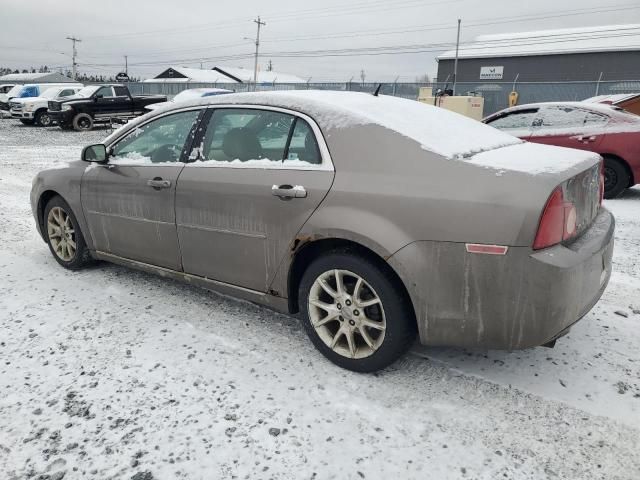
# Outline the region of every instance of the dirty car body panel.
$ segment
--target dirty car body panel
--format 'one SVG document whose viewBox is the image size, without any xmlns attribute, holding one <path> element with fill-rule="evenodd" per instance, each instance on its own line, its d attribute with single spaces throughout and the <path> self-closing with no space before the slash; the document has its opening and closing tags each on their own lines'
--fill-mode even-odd
<svg viewBox="0 0 640 480">
<path fill-rule="evenodd" d="M 59 193 L 76 213 L 94 256 L 230 293 L 284 311 L 295 313 L 297 289 L 292 269 L 308 247 L 328 239 L 358 246 L 388 266 L 410 302 L 423 344 L 502 349 L 526 348 L 552 341 L 588 312 L 606 287 L 611 270 L 614 223 L 612 215 L 599 205 L 591 183 L 583 185 L 589 213 L 580 217 L 576 236 L 543 249 L 532 249 L 546 203 L 561 184 L 582 191 L 573 178 L 598 176 L 599 156 L 574 150 L 528 144 L 480 124 L 476 125 L 450 112 L 434 111 L 442 124 L 462 122 L 471 135 L 492 137 L 486 148 L 476 148 L 449 155 L 420 141 L 420 130 L 398 131 L 384 122 L 379 123 L 353 109 L 374 102 L 392 102 L 364 94 L 318 94 L 314 92 L 275 92 L 252 94 L 231 94 L 160 108 L 128 124 L 103 142 L 111 150 L 122 138 L 151 121 L 178 110 L 192 108 L 204 111 L 184 146 L 177 169 L 170 178 L 175 187 L 174 210 L 167 212 L 173 192 L 149 190 L 138 198 L 130 197 L 136 186 L 158 177 L 170 177 L 157 166 L 139 167 L 118 179 L 119 166 L 91 166 L 78 161 L 63 170 L 41 172 L 33 183 L 32 206 L 41 229 L 41 195 L 50 189 Z M 215 164 L 202 157 L 202 139 L 208 112 L 234 107 L 263 109 L 291 114 L 311 125 L 321 152 L 321 163 L 305 169 L 296 164 L 241 166 L 234 162 Z M 155 221 L 156 238 L 169 239 L 154 250 L 143 246 L 152 242 L 152 229 L 132 219 L 132 203 L 138 204 L 140 219 Z M 503 255 L 486 255 L 468 252 L 468 244 L 505 246 Z M 303 187 L 306 197 L 281 198 L 273 194 L 273 187 Z M 548 170 L 525 168 L 531 157 L 547 158 Z M 127 250 L 127 236 L 139 234 L 140 243 Z M 85 198 L 84 182 L 99 182 Z M 407 104 L 408 118 L 415 108 L 434 108 Z M 97 171 L 109 171 L 101 184 Z M 122 249 L 111 248 L 107 241 L 121 243 Z M 440 124 L 426 127 L 437 135 Z M 110 215 L 95 216 L 99 209 Z"/>
</svg>

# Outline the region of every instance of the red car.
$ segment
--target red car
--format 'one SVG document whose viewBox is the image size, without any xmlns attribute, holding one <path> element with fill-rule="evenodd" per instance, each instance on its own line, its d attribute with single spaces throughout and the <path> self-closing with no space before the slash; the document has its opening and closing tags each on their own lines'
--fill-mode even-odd
<svg viewBox="0 0 640 480">
<path fill-rule="evenodd" d="M 605 198 L 614 198 L 619 195 L 626 189 L 640 182 L 640 116 L 626 112 L 616 106 L 579 102 L 524 104 L 506 109 L 485 118 L 483 122 L 527 141 L 591 151 L 602 155 L 604 162 L 605 188 Z"/>
</svg>

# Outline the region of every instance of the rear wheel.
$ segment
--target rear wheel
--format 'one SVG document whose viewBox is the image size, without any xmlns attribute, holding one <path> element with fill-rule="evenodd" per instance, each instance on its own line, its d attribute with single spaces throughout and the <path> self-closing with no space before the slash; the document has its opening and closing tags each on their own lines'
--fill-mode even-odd
<svg viewBox="0 0 640 480">
<path fill-rule="evenodd" d="M 415 337 L 415 320 L 412 310 L 397 284 L 393 281 L 391 272 L 385 271 L 367 258 L 345 252 L 333 252 L 314 260 L 304 273 L 299 290 L 299 297 L 304 326 L 308 336 L 321 353 L 334 363 L 346 369 L 361 372 L 373 372 L 384 368 L 391 364 L 407 351 Z"/>
<path fill-rule="evenodd" d="M 47 241 L 51 252 L 58 263 L 67 269 L 74 270 L 80 269 L 92 260 L 76 218 L 68 204 L 61 197 L 57 196 L 51 199 L 47 204 L 44 211 L 44 229 L 46 233 Z"/>
<path fill-rule="evenodd" d="M 628 188 L 630 179 L 629 174 L 623 163 L 615 158 L 605 157 L 604 160 L 604 197 L 608 199 L 615 198 Z"/>
<path fill-rule="evenodd" d="M 20 122 L 25 125 L 32 125 L 34 124 L 34 120 L 32 119 L 20 119 Z"/>
<path fill-rule="evenodd" d="M 42 110 L 38 112 L 37 112 L 35 116 L 35 123 L 39 126 L 43 127 L 47 127 L 52 125 L 52 119 L 48 111 L 46 110 Z"/>
<path fill-rule="evenodd" d="M 79 113 L 74 117 L 73 122 L 73 128 L 77 131 L 87 131 L 93 129 L 93 120 L 89 114 L 83 113 Z"/>
</svg>

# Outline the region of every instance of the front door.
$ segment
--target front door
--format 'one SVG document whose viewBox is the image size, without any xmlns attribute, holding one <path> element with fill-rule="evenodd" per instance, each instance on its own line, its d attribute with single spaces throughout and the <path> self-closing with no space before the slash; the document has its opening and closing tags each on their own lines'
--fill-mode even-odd
<svg viewBox="0 0 640 480">
<path fill-rule="evenodd" d="M 198 160 L 185 166 L 180 177 L 176 194 L 176 221 L 185 272 L 261 292 L 265 292 L 294 237 L 328 192 L 334 177 L 333 167 L 319 129 L 310 119 L 293 113 L 253 107 L 241 108 L 216 108 L 203 122 L 208 127 L 194 143 L 199 146 L 192 156 L 198 155 Z"/>
<path fill-rule="evenodd" d="M 81 191 L 83 209 L 96 250 L 126 258 L 180 271 L 181 265 L 175 219 L 175 200 L 176 184 L 186 158 L 186 150 L 202 110 L 190 110 L 160 117 L 134 129 L 110 147 L 111 154 L 107 164 L 89 166 L 83 177 Z"/>
</svg>

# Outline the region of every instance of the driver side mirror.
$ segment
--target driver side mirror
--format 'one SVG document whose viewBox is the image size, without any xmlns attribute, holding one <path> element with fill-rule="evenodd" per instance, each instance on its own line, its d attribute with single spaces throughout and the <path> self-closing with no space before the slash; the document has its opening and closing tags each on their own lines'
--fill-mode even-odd
<svg viewBox="0 0 640 480">
<path fill-rule="evenodd" d="M 85 147 L 82 151 L 81 157 L 83 161 L 97 163 L 102 163 L 107 161 L 108 156 L 106 148 L 104 144 L 96 144 Z"/>
</svg>

